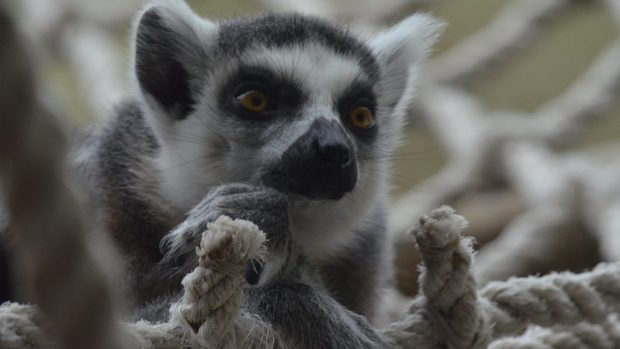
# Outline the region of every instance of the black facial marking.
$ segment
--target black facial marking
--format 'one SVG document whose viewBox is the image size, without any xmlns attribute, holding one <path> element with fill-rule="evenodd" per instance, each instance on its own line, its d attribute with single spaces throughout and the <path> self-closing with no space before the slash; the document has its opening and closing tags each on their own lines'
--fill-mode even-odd
<svg viewBox="0 0 620 349">
<path fill-rule="evenodd" d="M 371 84 L 364 81 L 357 81 L 350 85 L 348 89 L 337 100 L 337 108 L 342 120 L 343 124 L 347 126 L 360 140 L 370 142 L 376 139 L 378 132 L 378 126 L 376 125 L 368 129 L 363 129 L 353 126 L 351 118 L 351 111 L 358 107 L 367 107 L 375 116 L 377 106 L 376 97 Z"/>
<path fill-rule="evenodd" d="M 190 77 L 188 72 L 179 61 L 177 57 L 180 47 L 180 36 L 167 28 L 157 8 L 152 8 L 143 14 L 139 22 L 137 34 L 135 68 L 138 82 L 142 90 L 156 99 L 159 104 L 175 119 L 183 119 L 191 112 L 195 102 L 190 91 Z"/>
<path fill-rule="evenodd" d="M 353 190 L 357 181 L 357 163 L 353 147 L 348 137 L 338 122 L 321 118 L 314 121 L 309 130 L 295 141 L 283 154 L 279 162 L 262 176 L 263 184 L 285 192 L 292 192 L 313 199 L 339 200 L 347 193 Z"/>
<path fill-rule="evenodd" d="M 218 100 L 220 105 L 220 109 L 227 111 L 231 115 L 246 118 L 244 119 L 256 120 L 257 116 L 272 117 L 280 116 L 289 118 L 295 115 L 297 111 L 307 98 L 298 84 L 291 80 L 278 75 L 262 67 L 252 66 L 242 66 L 238 70 L 224 85 L 219 91 Z M 256 89 L 266 95 L 269 101 L 269 106 L 265 112 L 257 114 L 247 110 L 240 105 L 237 96 L 241 93 Z"/>
<path fill-rule="evenodd" d="M 379 68 L 372 53 L 364 44 L 344 30 L 330 23 L 318 18 L 293 14 L 268 14 L 268 15 L 252 18 L 242 18 L 229 20 L 222 23 L 220 28 L 218 42 L 220 50 L 227 56 L 237 57 L 244 51 L 256 45 L 262 45 L 276 48 L 315 42 L 328 47 L 338 54 L 356 59 L 370 78 L 376 80 L 379 74 Z"/>
</svg>

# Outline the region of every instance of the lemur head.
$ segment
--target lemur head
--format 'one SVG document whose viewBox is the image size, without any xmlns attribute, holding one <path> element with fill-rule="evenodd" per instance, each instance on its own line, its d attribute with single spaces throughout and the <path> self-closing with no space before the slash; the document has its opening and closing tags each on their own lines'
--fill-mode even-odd
<svg viewBox="0 0 620 349">
<path fill-rule="evenodd" d="M 183 2 L 169 0 L 156 2 L 144 10 L 137 20 L 135 28 L 134 74 L 139 97 L 143 100 L 149 120 L 162 146 L 158 161 L 162 176 L 162 193 L 176 207 L 186 210 L 199 201 L 212 186 L 233 182 L 268 185 L 289 194 L 291 222 L 296 238 L 309 244 L 339 238 L 335 231 L 349 231 L 365 219 L 373 202 L 386 191 L 389 157 L 397 145 L 405 111 L 413 95 L 412 89 L 418 64 L 438 35 L 441 26 L 428 15 L 415 15 L 365 42 L 321 19 L 295 14 L 273 14 L 215 22 L 198 17 Z"/>
</svg>

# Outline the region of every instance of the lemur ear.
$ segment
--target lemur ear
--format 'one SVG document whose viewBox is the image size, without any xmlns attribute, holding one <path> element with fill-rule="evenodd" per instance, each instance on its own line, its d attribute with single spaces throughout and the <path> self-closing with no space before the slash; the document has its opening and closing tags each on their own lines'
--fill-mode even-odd
<svg viewBox="0 0 620 349">
<path fill-rule="evenodd" d="M 212 38 L 217 29 L 216 25 L 195 15 L 183 1 L 175 0 L 162 0 L 151 3 L 137 18 L 134 31 L 135 35 L 134 46 L 134 74 L 139 89 L 147 103 L 153 108 L 162 112 L 174 120 L 181 120 L 191 112 L 196 101 L 192 93 L 192 85 L 199 74 L 201 64 L 205 64 L 205 42 Z"/>
<path fill-rule="evenodd" d="M 445 25 L 428 14 L 416 14 L 407 18 L 371 39 L 369 43 L 377 58 L 381 67 L 382 75 L 380 85 L 387 105 L 395 109 L 395 113 L 404 112 L 414 95 L 413 87 L 417 78 L 419 66 L 442 33 Z"/>
</svg>

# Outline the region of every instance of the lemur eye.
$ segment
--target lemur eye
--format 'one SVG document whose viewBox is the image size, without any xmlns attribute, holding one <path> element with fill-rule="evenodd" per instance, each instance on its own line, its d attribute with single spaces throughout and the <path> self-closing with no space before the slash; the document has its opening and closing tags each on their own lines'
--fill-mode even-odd
<svg viewBox="0 0 620 349">
<path fill-rule="evenodd" d="M 368 129 L 372 128 L 375 124 L 375 120 L 372 112 L 369 108 L 365 107 L 357 107 L 351 111 L 350 115 L 351 121 L 354 126 L 358 128 L 364 129 Z"/>
<path fill-rule="evenodd" d="M 269 106 L 269 99 L 266 94 L 260 91 L 256 90 L 251 90 L 246 92 L 239 94 L 236 98 L 240 105 L 246 109 L 250 111 L 258 113 L 266 111 Z"/>
</svg>

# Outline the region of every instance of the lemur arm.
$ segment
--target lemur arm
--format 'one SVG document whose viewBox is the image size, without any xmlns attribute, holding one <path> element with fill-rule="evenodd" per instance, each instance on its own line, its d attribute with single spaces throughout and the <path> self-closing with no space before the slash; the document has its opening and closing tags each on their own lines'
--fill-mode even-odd
<svg viewBox="0 0 620 349">
<path fill-rule="evenodd" d="M 250 220 L 259 226 L 266 233 L 268 254 L 264 267 L 257 271 L 249 267 L 245 278 L 256 285 L 249 285 L 244 291 L 244 308 L 271 323 L 291 348 L 382 348 L 387 346 L 365 318 L 348 310 L 329 295 L 322 285 L 322 281 L 314 266 L 307 261 L 299 247 L 291 240 L 288 225 L 288 204 L 286 196 L 270 188 L 236 184 L 220 186 L 211 191 L 203 201 L 193 209 L 187 220 L 165 238 L 161 244 L 166 254 L 163 265 L 171 266 L 177 264 L 177 272 L 190 271 L 194 263 L 194 249 L 208 221 L 212 221 L 221 215 Z"/>
</svg>

